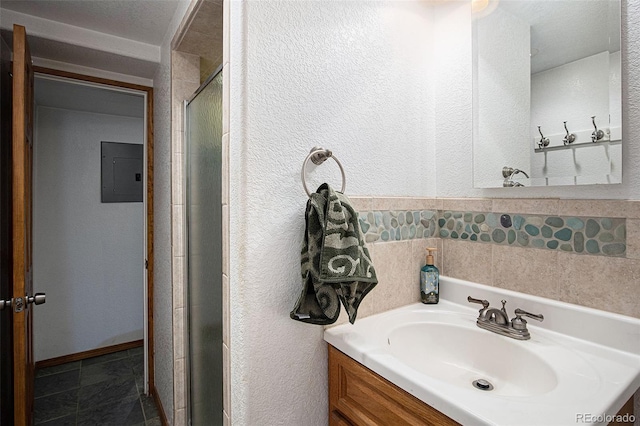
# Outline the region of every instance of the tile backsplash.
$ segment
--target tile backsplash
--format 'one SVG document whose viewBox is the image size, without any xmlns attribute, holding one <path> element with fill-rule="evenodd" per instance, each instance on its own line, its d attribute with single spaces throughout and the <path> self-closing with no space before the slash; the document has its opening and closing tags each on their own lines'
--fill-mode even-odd
<svg viewBox="0 0 640 426">
<path fill-rule="evenodd" d="M 419 270 L 425 260 L 425 247 L 437 247 L 436 264 L 444 275 L 640 318 L 640 201 L 616 200 L 506 199 L 460 199 L 393 197 L 349 197 L 359 214 L 359 221 L 371 252 L 379 279 L 378 287 L 363 301 L 358 317 L 363 317 L 419 301 Z"/>
</svg>

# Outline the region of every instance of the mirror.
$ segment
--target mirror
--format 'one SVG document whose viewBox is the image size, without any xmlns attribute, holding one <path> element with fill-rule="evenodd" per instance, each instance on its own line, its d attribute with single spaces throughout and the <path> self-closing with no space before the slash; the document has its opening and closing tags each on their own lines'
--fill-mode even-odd
<svg viewBox="0 0 640 426">
<path fill-rule="evenodd" d="M 473 134 L 474 184 L 475 188 L 605 184 L 622 183 L 622 150 L 620 30 L 621 12 L 620 0 L 473 0 Z"/>
</svg>

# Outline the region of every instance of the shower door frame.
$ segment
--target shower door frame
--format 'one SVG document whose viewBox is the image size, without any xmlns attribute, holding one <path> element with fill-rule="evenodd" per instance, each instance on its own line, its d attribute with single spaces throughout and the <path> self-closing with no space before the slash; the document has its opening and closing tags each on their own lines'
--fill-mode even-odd
<svg viewBox="0 0 640 426">
<path fill-rule="evenodd" d="M 187 220 L 189 209 L 189 174 L 188 159 L 190 154 L 188 138 L 189 132 L 187 109 L 188 105 L 223 71 L 223 66 L 221 63 L 215 70 L 196 90 L 189 98 L 183 101 L 182 116 L 182 127 L 184 130 L 184 151 L 182 169 L 184 172 L 183 182 L 185 190 L 183 194 L 185 210 L 183 217 L 184 240 L 185 244 L 184 253 L 185 257 L 184 272 L 184 282 L 183 295 L 185 303 L 184 326 L 185 332 L 183 336 L 184 341 L 185 363 L 185 405 L 187 425 L 191 425 L 192 414 L 191 409 L 191 380 L 190 325 L 189 302 L 189 223 Z M 224 398 L 224 386 L 223 388 L 223 400 Z"/>
</svg>

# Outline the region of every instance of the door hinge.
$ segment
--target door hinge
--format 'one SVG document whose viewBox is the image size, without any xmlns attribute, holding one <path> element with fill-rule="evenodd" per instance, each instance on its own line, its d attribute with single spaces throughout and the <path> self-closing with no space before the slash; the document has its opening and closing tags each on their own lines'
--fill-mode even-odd
<svg viewBox="0 0 640 426">
<path fill-rule="evenodd" d="M 145 259 L 145 269 L 149 270 L 148 269 L 148 260 Z"/>
</svg>

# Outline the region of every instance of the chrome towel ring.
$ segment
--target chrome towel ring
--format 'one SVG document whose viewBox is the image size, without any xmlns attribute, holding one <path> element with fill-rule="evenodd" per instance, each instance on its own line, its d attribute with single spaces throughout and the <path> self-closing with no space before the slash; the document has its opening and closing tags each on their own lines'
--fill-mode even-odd
<svg viewBox="0 0 640 426">
<path fill-rule="evenodd" d="M 301 173 L 301 178 L 304 189 L 308 196 L 311 197 L 311 194 L 307 186 L 305 176 L 305 172 L 306 166 L 308 161 L 311 160 L 314 164 L 319 165 L 325 162 L 328 158 L 332 158 L 336 162 L 339 167 L 341 173 L 342 179 L 342 186 L 340 192 L 344 193 L 346 186 L 346 178 L 344 170 L 342 165 L 338 159 L 333 155 L 332 151 L 325 149 L 321 147 L 315 146 L 310 151 L 303 163 Z"/>
</svg>

